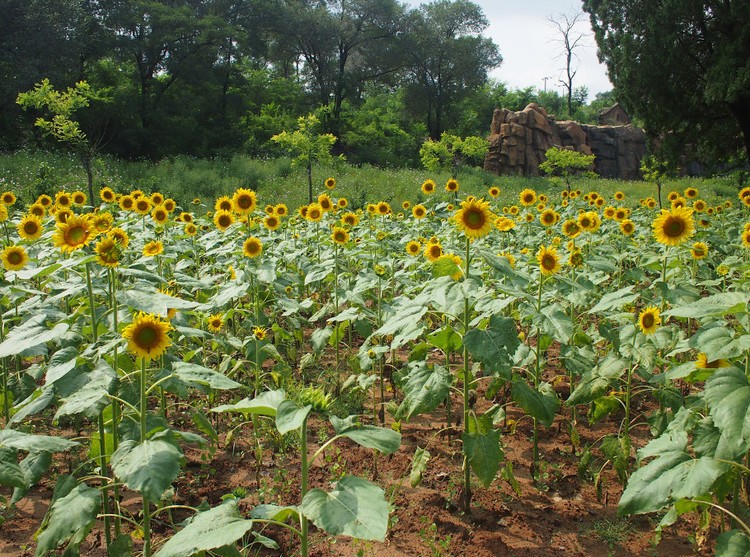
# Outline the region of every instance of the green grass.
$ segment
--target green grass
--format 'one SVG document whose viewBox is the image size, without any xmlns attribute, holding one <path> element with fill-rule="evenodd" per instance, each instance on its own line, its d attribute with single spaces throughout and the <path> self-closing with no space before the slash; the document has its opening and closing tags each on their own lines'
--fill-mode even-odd
<svg viewBox="0 0 750 557">
<path fill-rule="evenodd" d="M 137 188 L 148 192 L 159 191 L 186 207 L 194 197 L 202 199 L 208 207 L 216 197 L 232 193 L 237 187 L 247 187 L 257 190 L 261 204 L 283 202 L 293 209 L 307 202 L 307 183 L 304 169 L 294 167 L 289 159 L 258 160 L 240 154 L 228 159 L 196 159 L 185 155 L 157 161 L 123 161 L 108 157 L 98 157 L 94 163 L 95 191 L 107 184 L 120 194 Z M 369 202 L 388 201 L 396 209 L 405 199 L 415 203 L 422 199 L 420 185 L 427 178 L 433 178 L 438 185 L 438 194 L 448 201 L 450 195 L 442 191 L 442 186 L 449 178 L 448 174 L 433 174 L 421 169 L 383 169 L 366 165 L 360 166 L 338 163 L 331 166 L 315 167 L 313 171 L 315 193 L 324 191 L 323 182 L 329 176 L 335 177 L 338 184 L 333 197 L 345 196 L 353 208 L 359 208 Z M 0 155 L 0 188 L 14 191 L 23 203 L 29 203 L 42 193 L 53 193 L 61 189 L 85 191 L 85 175 L 79 162 L 73 155 L 59 152 L 46 153 L 26 151 Z M 485 196 L 489 185 L 498 185 L 503 192 L 502 201 L 509 204 L 516 203 L 518 192 L 525 188 L 533 188 L 539 193 L 556 193 L 560 188 L 542 177 L 497 177 L 477 168 L 463 169 L 458 177 L 461 187 L 459 198 L 469 195 Z M 682 191 L 689 186 L 698 187 L 702 197 L 710 203 L 720 198 L 736 198 L 737 182 L 731 177 L 707 179 L 685 178 L 665 182 L 663 189 L 664 198 L 671 189 Z M 624 191 L 632 204 L 634 199 L 655 195 L 655 186 L 641 181 L 627 181 L 582 177 L 574 186 L 584 191 L 596 190 L 609 198 L 618 190 Z"/>
</svg>

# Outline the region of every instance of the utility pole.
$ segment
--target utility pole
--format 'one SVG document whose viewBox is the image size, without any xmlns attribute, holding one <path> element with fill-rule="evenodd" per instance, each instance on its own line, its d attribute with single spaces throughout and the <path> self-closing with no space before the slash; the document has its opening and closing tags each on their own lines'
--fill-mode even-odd
<svg viewBox="0 0 750 557">
<path fill-rule="evenodd" d="M 547 76 L 546 76 L 542 78 L 542 79 L 544 83 L 544 91 L 546 94 L 547 90 L 547 81 L 552 78 Z"/>
</svg>

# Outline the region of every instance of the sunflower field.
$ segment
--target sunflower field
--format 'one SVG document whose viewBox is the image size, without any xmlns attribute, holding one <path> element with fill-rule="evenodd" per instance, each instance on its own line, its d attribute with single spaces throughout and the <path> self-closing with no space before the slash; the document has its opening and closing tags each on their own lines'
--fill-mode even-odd
<svg viewBox="0 0 750 557">
<path fill-rule="evenodd" d="M 543 195 L 530 188 L 512 196 L 493 185 L 484 196 L 462 196 L 459 182 L 414 184 L 414 200 L 396 207 L 377 199 L 354 211 L 330 177 L 315 202 L 293 209 L 264 201 L 251 188 L 184 205 L 157 192 L 101 190 L 94 201 L 80 191 L 45 194 L 23 207 L 11 190 L 0 195 L 3 234 L 0 327 L 1 386 L 0 495 L 10 509 L 43 483 L 52 487 L 49 506 L 31 545 L 35 556 L 86 554 L 82 545 L 98 534 L 103 555 L 311 555 L 315 532 L 380 543 L 395 524 L 391 494 L 405 485 L 417 487 L 439 462 L 428 439 L 411 434 L 418 421 L 439 422 L 460 462 L 460 473 L 447 480 L 455 487 L 455 512 L 471 514 L 477 495 L 506 484 L 520 494 L 510 449 L 523 436 L 530 445 L 529 481 L 543 490 L 552 457 L 541 442 L 555 427 L 580 476 L 601 496 L 607 468 L 621 485 L 618 515 L 656 514 L 656 536 L 684 518 L 719 557 L 748 555 L 750 543 L 750 186 L 731 199 L 708 203 L 695 186 L 670 193 L 664 210 L 654 198 L 632 199 L 620 190 L 608 198 L 595 191 Z M 180 495 L 188 454 L 199 454 L 208 470 L 215 451 L 241 445 L 248 469 L 294 452 L 293 487 L 285 497 L 248 506 L 247 490 L 228 483 L 219 500 L 196 500 Z M 334 481 L 321 481 L 317 469 L 331 465 L 334 443 L 369 456 L 369 479 L 341 468 Z M 408 451 L 409 468 L 398 477 L 382 472 L 389 456 Z M 608 434 L 593 438 L 585 432 L 598 423 L 611 424 Z"/>
</svg>

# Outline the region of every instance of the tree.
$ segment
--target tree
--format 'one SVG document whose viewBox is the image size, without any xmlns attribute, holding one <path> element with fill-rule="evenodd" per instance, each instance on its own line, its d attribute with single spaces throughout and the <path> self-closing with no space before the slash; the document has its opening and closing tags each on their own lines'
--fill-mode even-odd
<svg viewBox="0 0 750 557">
<path fill-rule="evenodd" d="M 336 141 L 336 137 L 329 133 L 325 134 L 317 133 L 321 121 L 313 114 L 309 115 L 298 119 L 298 129 L 290 133 L 285 131 L 273 136 L 271 140 L 277 143 L 294 157 L 293 164 L 298 165 L 304 165 L 307 171 L 308 183 L 308 202 L 313 203 L 312 168 L 314 163 L 329 163 L 333 160 L 331 149 Z"/>
<path fill-rule="evenodd" d="M 562 13 L 555 18 L 550 16 L 546 19 L 555 27 L 559 34 L 560 38 L 555 41 L 561 45 L 563 50 L 561 54 L 565 61 L 565 79 L 559 80 L 566 92 L 567 102 L 568 116 L 572 118 L 573 112 L 573 99 L 575 92 L 573 86 L 573 81 L 577 71 L 575 60 L 576 56 L 575 51 L 583 46 L 583 41 L 586 36 L 584 33 L 579 33 L 576 29 L 577 24 L 584 18 L 584 13 L 580 11 L 568 14 Z"/>
<path fill-rule="evenodd" d="M 545 174 L 562 179 L 566 186 L 568 193 L 571 191 L 571 178 L 576 175 L 581 173 L 592 176 L 594 175 L 591 169 L 595 159 L 595 155 L 589 155 L 568 149 L 563 149 L 556 147 L 552 147 L 545 152 L 546 160 L 538 166 Z"/>
<path fill-rule="evenodd" d="M 618 99 L 632 113 L 643 121 L 648 132 L 653 136 L 665 134 L 667 143 L 677 143 L 683 153 L 685 146 L 692 143 L 714 157 L 727 157 L 737 154 L 744 145 L 745 156 L 750 157 L 750 27 L 750 3 L 745 0 L 694 0 L 679 2 L 636 0 L 585 0 L 583 8 L 590 16 L 601 60 L 605 62 Z"/>
<path fill-rule="evenodd" d="M 448 170 L 453 178 L 456 178 L 459 167 L 469 160 L 483 160 L 489 148 L 489 144 L 487 140 L 481 137 L 471 136 L 463 138 L 443 132 L 439 141 L 428 140 L 424 142 L 420 150 L 420 157 L 423 165 L 428 171 Z"/>
<path fill-rule="evenodd" d="M 438 139 L 446 127 L 445 120 L 452 107 L 472 91 L 487 82 L 489 70 L 500 65 L 502 60 L 497 47 L 492 40 L 480 35 L 489 24 L 480 7 L 467 0 L 437 0 L 409 13 L 408 31 L 403 48 L 408 57 L 408 77 L 407 96 L 412 106 L 416 107 L 424 113 L 430 138 Z"/>
</svg>

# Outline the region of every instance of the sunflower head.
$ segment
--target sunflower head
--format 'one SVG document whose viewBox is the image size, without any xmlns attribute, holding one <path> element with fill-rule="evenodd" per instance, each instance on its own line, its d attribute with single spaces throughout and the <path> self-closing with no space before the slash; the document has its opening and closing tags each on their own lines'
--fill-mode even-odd
<svg viewBox="0 0 750 557">
<path fill-rule="evenodd" d="M 709 361 L 706 353 L 700 352 L 697 356 L 695 363 L 695 367 L 699 369 L 716 369 L 725 367 L 729 367 L 731 363 L 725 359 L 721 359 Z"/>
<path fill-rule="evenodd" d="M 100 189 L 99 194 L 101 200 L 106 203 L 113 203 L 116 199 L 116 195 L 114 191 L 108 185 Z"/>
<path fill-rule="evenodd" d="M 195 236 L 197 233 L 197 226 L 193 223 L 188 223 L 184 226 L 183 230 L 186 235 L 191 236 Z"/>
<path fill-rule="evenodd" d="M 223 323 L 223 317 L 221 313 L 211 315 L 208 319 L 208 327 L 209 331 L 214 332 L 218 332 L 222 329 Z"/>
<path fill-rule="evenodd" d="M 318 204 L 323 211 L 327 212 L 332 210 L 334 206 L 332 199 L 325 193 L 321 193 L 317 199 Z"/>
<path fill-rule="evenodd" d="M 122 248 L 112 236 L 108 236 L 96 243 L 94 250 L 96 254 L 96 260 L 100 265 L 108 267 L 116 267 L 118 266 L 122 256 Z"/>
<path fill-rule="evenodd" d="M 126 231 L 119 227 L 115 227 L 110 229 L 107 234 L 111 238 L 122 248 L 126 248 L 129 244 L 129 236 Z"/>
<path fill-rule="evenodd" d="M 233 210 L 233 204 L 232 199 L 227 196 L 221 196 L 215 201 L 214 210 L 217 211 L 226 211 L 228 212 Z"/>
<path fill-rule="evenodd" d="M 349 234 L 345 228 L 337 226 L 335 226 L 332 231 L 331 238 L 333 242 L 340 245 L 344 245 L 348 242 L 350 238 Z"/>
<path fill-rule="evenodd" d="M 645 335 L 654 334 L 661 323 L 660 310 L 655 306 L 649 306 L 642 310 L 638 315 L 638 327 Z"/>
<path fill-rule="evenodd" d="M 359 222 L 359 218 L 357 214 L 353 212 L 346 212 L 341 218 L 341 222 L 346 225 L 350 227 L 356 226 Z"/>
<path fill-rule="evenodd" d="M 78 206 L 82 206 L 86 203 L 87 199 L 86 194 L 81 191 L 76 191 L 71 194 L 72 203 Z"/>
<path fill-rule="evenodd" d="M 750 228 L 745 228 L 742 233 L 741 236 L 741 242 L 743 247 L 746 248 L 750 248 Z"/>
<path fill-rule="evenodd" d="M 262 341 L 266 339 L 267 335 L 267 330 L 263 327 L 257 326 L 252 329 L 253 334 L 257 340 Z"/>
<path fill-rule="evenodd" d="M 281 217 L 287 216 L 289 211 L 286 205 L 282 203 L 278 203 L 280 204 L 275 205 L 274 210 L 275 210 L 275 214 Z"/>
<path fill-rule="evenodd" d="M 151 194 L 150 199 L 153 205 L 158 206 L 158 205 L 162 205 L 164 202 L 164 195 L 159 192 L 155 192 Z"/>
<path fill-rule="evenodd" d="M 694 232 L 693 210 L 685 207 L 676 207 L 669 210 L 663 209 L 658 217 L 653 221 L 652 226 L 654 236 L 657 242 L 670 246 L 674 246 L 679 245 L 688 239 Z"/>
<path fill-rule="evenodd" d="M 489 203 L 482 199 L 468 198 L 461 202 L 461 207 L 455 214 L 453 218 L 458 228 L 463 231 L 466 236 L 471 239 L 483 237 L 491 231 L 494 223 L 495 217 L 489 208 Z"/>
<path fill-rule="evenodd" d="M 417 241 L 414 240 L 407 242 L 405 249 L 407 254 L 413 257 L 417 256 L 421 252 L 422 248 L 421 244 Z"/>
<path fill-rule="evenodd" d="M 559 214 L 553 209 L 544 209 L 540 214 L 539 219 L 542 225 L 546 227 L 552 226 L 556 223 L 559 218 Z"/>
<path fill-rule="evenodd" d="M 436 261 L 443 253 L 442 247 L 439 243 L 435 242 L 430 242 L 426 247 L 424 253 L 425 257 L 432 262 Z"/>
<path fill-rule="evenodd" d="M 164 247 L 161 241 L 155 240 L 147 243 L 144 247 L 142 252 L 144 256 L 151 257 L 161 254 L 164 250 Z"/>
<path fill-rule="evenodd" d="M 230 211 L 220 210 L 214 214 L 213 221 L 217 229 L 223 232 L 227 230 L 235 221 L 234 215 Z"/>
<path fill-rule="evenodd" d="M 43 232 L 43 226 L 40 218 L 32 214 L 28 214 L 23 217 L 17 226 L 18 232 L 20 237 L 26 240 L 35 240 L 39 238 Z"/>
<path fill-rule="evenodd" d="M 691 250 L 691 254 L 692 258 L 697 260 L 704 259 L 708 254 L 708 245 L 704 242 L 697 242 L 693 244 Z"/>
<path fill-rule="evenodd" d="M 154 222 L 159 225 L 164 225 L 168 221 L 169 217 L 169 211 L 162 205 L 158 205 L 151 211 L 151 217 Z"/>
<path fill-rule="evenodd" d="M 381 216 L 389 215 L 392 211 L 390 206 L 389 203 L 385 202 L 386 201 L 382 201 L 376 204 L 376 213 Z"/>
<path fill-rule="evenodd" d="M 495 219 L 494 224 L 497 229 L 502 232 L 507 232 L 511 230 L 515 227 L 515 222 L 511 219 L 504 216 L 500 216 Z"/>
<path fill-rule="evenodd" d="M 560 261 L 560 257 L 557 252 L 557 249 L 552 247 L 548 247 L 541 245 L 536 255 L 542 275 L 551 275 L 557 273 L 561 268 Z"/>
<path fill-rule="evenodd" d="M 616 193 L 615 191 L 614 198 L 615 200 L 620 201 L 624 200 L 625 196 L 625 194 L 621 191 L 617 191 Z"/>
<path fill-rule="evenodd" d="M 53 200 L 52 199 L 49 195 L 45 194 L 41 194 L 37 199 L 36 202 L 46 208 L 50 208 L 53 204 Z"/>
<path fill-rule="evenodd" d="M 338 199 L 336 203 L 337 207 L 343 209 L 347 207 L 349 203 L 347 199 L 343 197 L 342 197 Z"/>
<path fill-rule="evenodd" d="M 498 198 L 501 192 L 500 188 L 496 186 L 493 186 L 488 189 L 488 195 L 493 198 Z"/>
<path fill-rule="evenodd" d="M 305 217 L 312 222 L 318 222 L 322 219 L 324 211 L 319 203 L 314 202 L 307 206 L 307 209 Z"/>
<path fill-rule="evenodd" d="M 27 252 L 23 246 L 13 245 L 9 245 L 3 249 L 1 256 L 3 266 L 6 270 L 17 271 L 23 269 L 29 260 Z"/>
<path fill-rule="evenodd" d="M 127 349 L 134 355 L 148 360 L 157 358 L 161 356 L 171 344 L 169 336 L 172 326 L 166 321 L 153 314 L 139 313 L 134 317 L 133 322 L 124 329 L 122 335 L 128 342 Z"/>
<path fill-rule="evenodd" d="M 39 203 L 33 203 L 29 208 L 29 214 L 33 215 L 40 218 L 44 217 L 46 213 L 45 207 Z"/>
<path fill-rule="evenodd" d="M 133 211 L 135 204 L 135 199 L 130 195 L 122 195 L 119 200 L 119 204 L 120 208 L 124 211 Z"/>
<path fill-rule="evenodd" d="M 693 199 L 697 197 L 699 193 L 697 188 L 693 187 L 689 187 L 684 190 L 684 196 L 689 199 Z"/>
<path fill-rule="evenodd" d="M 255 191 L 243 188 L 238 188 L 233 195 L 232 202 L 235 213 L 236 212 L 243 215 L 247 215 L 255 210 L 257 203 L 257 197 Z"/>
<path fill-rule="evenodd" d="M 629 219 L 623 219 L 620 223 L 620 230 L 625 236 L 629 236 L 633 234 L 635 230 L 635 225 L 633 221 Z"/>
<path fill-rule="evenodd" d="M 326 189 L 331 190 L 335 189 L 336 185 L 336 181 L 334 177 L 330 177 L 325 180 L 324 184 L 326 188 Z"/>
<path fill-rule="evenodd" d="M 582 229 L 577 220 L 572 219 L 568 219 L 563 223 L 562 228 L 562 233 L 566 236 L 570 238 L 574 238 L 580 235 Z"/>
<path fill-rule="evenodd" d="M 90 218 L 86 215 L 77 215 L 71 214 L 64 223 L 58 223 L 53 238 L 53 244 L 64 252 L 72 252 L 82 248 L 86 245 L 93 239 L 94 233 Z"/>
<path fill-rule="evenodd" d="M 64 191 L 60 191 L 55 194 L 55 205 L 62 207 L 70 207 L 72 204 L 72 197 L 68 192 Z"/>
<path fill-rule="evenodd" d="M 150 198 L 142 196 L 135 199 L 134 204 L 134 209 L 137 214 L 145 216 L 151 211 L 152 204 Z"/>
<path fill-rule="evenodd" d="M 460 186 L 459 185 L 458 181 L 452 178 L 447 181 L 447 182 L 445 186 L 445 190 L 448 192 L 456 192 L 458 191 Z"/>
<path fill-rule="evenodd" d="M 265 228 L 272 231 L 276 230 L 280 227 L 281 223 L 280 219 L 276 214 L 266 216 L 263 220 L 263 224 Z"/>
<path fill-rule="evenodd" d="M 243 246 L 243 256 L 250 258 L 254 258 L 260 256 L 262 252 L 262 242 L 256 237 L 249 237 L 244 241 Z"/>
<path fill-rule="evenodd" d="M 425 206 L 421 204 L 417 204 L 419 205 L 415 205 L 412 209 L 412 212 L 413 216 L 417 219 L 421 219 L 425 217 L 427 213 Z"/>
<path fill-rule="evenodd" d="M 523 206 L 527 207 L 531 206 L 536 203 L 537 197 L 537 193 L 533 190 L 528 188 L 521 191 L 519 195 L 519 201 Z"/>
<path fill-rule="evenodd" d="M 436 188 L 436 184 L 433 180 L 429 179 L 423 182 L 421 186 L 421 190 L 424 194 L 428 195 L 433 194 Z"/>
</svg>

